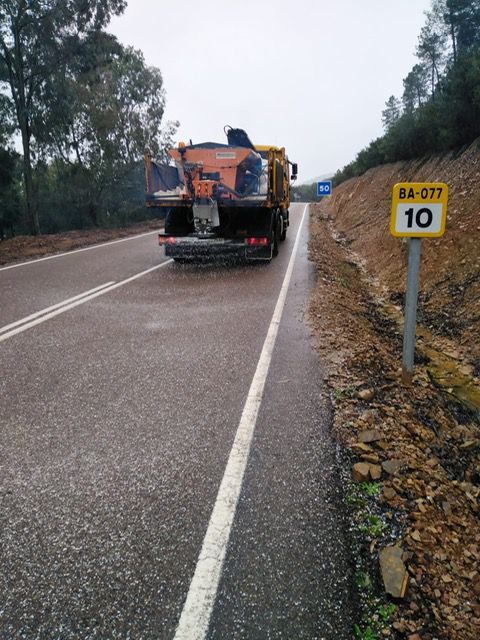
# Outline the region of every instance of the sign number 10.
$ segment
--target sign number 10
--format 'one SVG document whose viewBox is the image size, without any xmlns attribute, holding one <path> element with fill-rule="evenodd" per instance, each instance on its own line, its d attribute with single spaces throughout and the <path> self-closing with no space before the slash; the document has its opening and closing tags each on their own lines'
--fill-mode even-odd
<svg viewBox="0 0 480 640">
<path fill-rule="evenodd" d="M 443 183 L 399 183 L 393 187 L 390 231 L 394 237 L 439 237 L 443 235 L 445 229 L 448 193 L 448 186 Z"/>
<path fill-rule="evenodd" d="M 413 207 L 405 211 L 404 213 L 407 217 L 407 228 L 411 230 L 415 223 L 416 227 L 423 229 L 429 228 L 431 226 L 433 219 L 433 214 L 431 209 L 425 207 L 418 209 L 416 213 Z"/>
</svg>

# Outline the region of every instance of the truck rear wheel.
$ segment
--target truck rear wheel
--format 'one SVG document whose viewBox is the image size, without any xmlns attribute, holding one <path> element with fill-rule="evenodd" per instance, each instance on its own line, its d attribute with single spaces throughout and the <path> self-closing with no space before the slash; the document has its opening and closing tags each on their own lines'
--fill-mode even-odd
<svg viewBox="0 0 480 640">
<path fill-rule="evenodd" d="M 272 226 L 271 240 L 272 250 L 272 256 L 275 257 L 278 255 L 279 251 L 278 245 L 280 236 L 280 224 L 281 226 L 280 218 L 280 214 L 275 213 L 273 217 Z"/>
</svg>

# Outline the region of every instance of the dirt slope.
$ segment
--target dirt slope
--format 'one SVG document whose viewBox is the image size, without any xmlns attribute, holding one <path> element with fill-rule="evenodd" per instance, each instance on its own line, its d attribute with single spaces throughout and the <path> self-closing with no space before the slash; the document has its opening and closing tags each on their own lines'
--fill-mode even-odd
<svg viewBox="0 0 480 640">
<path fill-rule="evenodd" d="M 448 155 L 421 162 L 398 163 L 377 168 L 336 188 L 334 196 L 311 208 L 310 256 L 317 269 L 317 280 L 308 313 L 325 366 L 335 412 L 335 434 L 348 453 L 347 477 L 346 498 L 354 503 L 351 529 L 363 538 L 357 585 L 366 608 L 356 630 L 356 638 L 412 640 L 477 640 L 480 636 L 480 448 L 479 393 L 480 355 L 479 325 L 480 311 L 480 149 L 478 142 L 456 157 Z M 424 240 L 419 335 L 413 386 L 404 388 L 401 381 L 402 334 L 397 321 L 402 314 L 406 274 L 406 244 L 390 236 L 389 225 L 392 185 L 404 181 L 445 181 L 451 189 L 447 232 L 442 240 Z M 400 546 L 409 588 L 401 598 L 379 594 L 384 586 L 380 571 L 380 550 Z M 474 409 L 442 376 L 442 368 L 450 368 L 461 380 L 459 391 L 467 390 Z"/>
<path fill-rule="evenodd" d="M 332 199 L 322 201 L 321 209 L 331 216 L 336 231 L 344 236 L 350 248 L 364 261 L 368 272 L 377 278 L 394 300 L 400 300 L 405 287 L 406 271 L 406 242 L 390 236 L 389 226 L 392 186 L 398 182 L 446 182 L 449 187 L 449 200 L 446 235 L 439 239 L 425 239 L 422 244 L 421 304 L 420 313 L 425 324 L 438 334 L 455 338 L 462 349 L 464 356 L 472 362 L 480 374 L 480 141 L 478 140 L 461 154 L 435 156 L 428 160 L 385 165 L 371 170 L 362 176 L 348 181 L 336 188 Z"/>
</svg>

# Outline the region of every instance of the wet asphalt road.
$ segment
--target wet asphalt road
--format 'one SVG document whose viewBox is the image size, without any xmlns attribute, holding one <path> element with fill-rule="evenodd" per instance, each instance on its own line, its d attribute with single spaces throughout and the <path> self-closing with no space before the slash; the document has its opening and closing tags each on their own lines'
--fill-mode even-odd
<svg viewBox="0 0 480 640">
<path fill-rule="evenodd" d="M 267 266 L 165 266 L 0 343 L 0 639 L 173 639 L 213 506 L 295 240 L 303 205 L 292 205 L 292 227 L 277 259 Z M 207 638 L 279 638 L 346 639 L 351 637 L 351 577 L 333 446 L 329 436 L 329 412 L 322 395 L 321 364 L 312 349 L 304 314 L 312 273 L 307 257 L 308 230 L 305 224 L 269 373 Z M 0 272 L 0 327 L 110 281 L 120 282 L 165 260 L 152 235 Z"/>
</svg>

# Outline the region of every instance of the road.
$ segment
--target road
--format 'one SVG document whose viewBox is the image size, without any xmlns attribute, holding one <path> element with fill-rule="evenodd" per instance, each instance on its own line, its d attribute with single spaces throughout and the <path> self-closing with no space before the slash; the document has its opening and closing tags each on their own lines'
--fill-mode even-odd
<svg viewBox="0 0 480 640">
<path fill-rule="evenodd" d="M 54 639 L 311 638 L 328 640 L 350 638 L 353 619 L 351 563 L 339 491 L 335 449 L 329 433 L 330 413 L 323 393 L 322 370 L 303 317 L 314 275 L 307 256 L 308 218 L 303 204 L 291 207 L 292 225 L 278 257 L 269 266 L 179 265 L 165 259 L 152 234 L 0 270 L 0 501 L 0 638 Z"/>
</svg>

